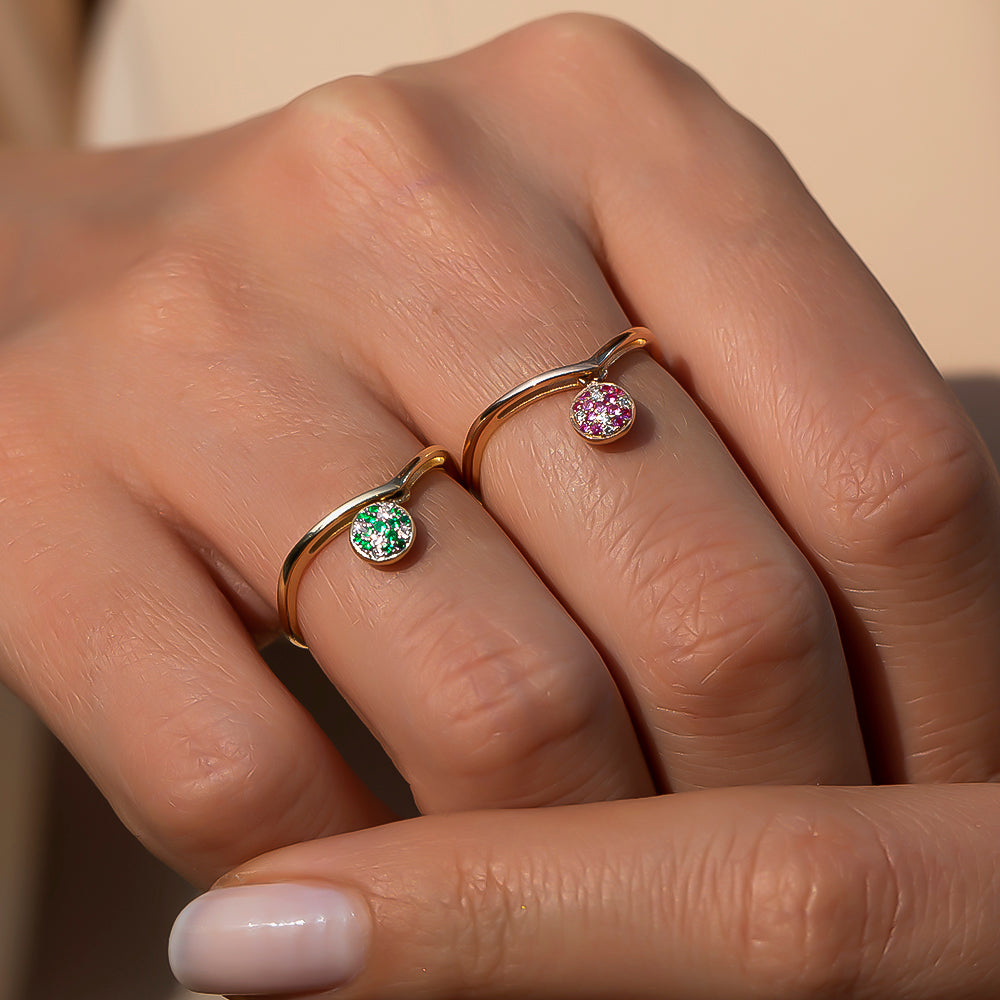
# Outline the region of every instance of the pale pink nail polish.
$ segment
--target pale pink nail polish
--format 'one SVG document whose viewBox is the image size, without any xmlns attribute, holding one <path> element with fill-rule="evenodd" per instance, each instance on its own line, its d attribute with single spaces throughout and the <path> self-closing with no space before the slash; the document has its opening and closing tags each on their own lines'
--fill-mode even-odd
<svg viewBox="0 0 1000 1000">
<path fill-rule="evenodd" d="M 169 962 L 177 980 L 194 992 L 254 995 L 316 991 L 334 988 L 350 981 L 362 970 L 366 958 L 371 927 L 368 909 L 359 897 L 331 888 L 288 883 L 240 886 L 211 890 L 190 903 L 175 920 L 169 943 Z"/>
</svg>

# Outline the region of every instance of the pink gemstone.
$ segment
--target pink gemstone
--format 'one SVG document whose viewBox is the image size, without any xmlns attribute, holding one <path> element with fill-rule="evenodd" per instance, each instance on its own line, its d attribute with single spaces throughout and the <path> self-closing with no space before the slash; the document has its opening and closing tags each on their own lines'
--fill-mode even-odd
<svg viewBox="0 0 1000 1000">
<path fill-rule="evenodd" d="M 571 411 L 574 426 L 581 435 L 591 441 L 601 443 L 617 439 L 628 431 L 635 419 L 635 404 L 628 392 L 619 386 L 609 382 L 594 382 L 583 388 L 574 399 Z"/>
</svg>

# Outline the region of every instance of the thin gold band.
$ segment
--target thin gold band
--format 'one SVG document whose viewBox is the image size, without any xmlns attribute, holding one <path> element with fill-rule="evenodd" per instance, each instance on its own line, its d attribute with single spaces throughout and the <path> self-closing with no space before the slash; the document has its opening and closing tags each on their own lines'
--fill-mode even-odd
<svg viewBox="0 0 1000 1000">
<path fill-rule="evenodd" d="M 482 412 L 469 429 L 462 452 L 462 476 L 467 488 L 475 495 L 479 495 L 482 458 L 489 438 L 498 426 L 524 407 L 542 397 L 553 393 L 586 386 L 590 382 L 604 379 L 610 366 L 631 351 L 644 347 L 648 343 L 649 329 L 642 327 L 632 327 L 603 345 L 595 354 L 580 363 L 561 367 L 540 374 L 518 385 L 500 397 Z"/>
<path fill-rule="evenodd" d="M 428 447 L 415 456 L 395 477 L 385 484 L 357 496 L 338 507 L 316 524 L 293 546 L 283 564 L 279 577 L 277 591 L 277 606 L 281 628 L 293 643 L 303 648 L 308 648 L 300 632 L 297 611 L 297 598 L 300 582 L 312 562 L 331 540 L 351 525 L 356 515 L 368 505 L 384 501 L 406 502 L 412 488 L 425 473 L 442 466 L 450 459 L 448 453 L 441 447 Z"/>
</svg>

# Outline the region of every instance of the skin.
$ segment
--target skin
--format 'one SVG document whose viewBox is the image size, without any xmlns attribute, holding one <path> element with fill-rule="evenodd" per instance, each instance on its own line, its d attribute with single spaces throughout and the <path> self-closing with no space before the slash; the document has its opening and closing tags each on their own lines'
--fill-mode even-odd
<svg viewBox="0 0 1000 1000">
<path fill-rule="evenodd" d="M 727 786 L 993 781 L 999 769 L 1000 493 L 996 474 L 974 429 L 892 305 L 765 136 L 723 103 L 699 77 L 635 32 L 600 18 L 562 17 L 536 23 L 452 60 L 336 82 L 232 130 L 167 146 L 109 154 L 10 154 L 2 164 L 8 240 L 0 250 L 6 299 L 0 344 L 0 501 L 8 539 L 0 554 L 0 670 L 85 765 L 125 822 L 154 851 L 200 886 L 265 850 L 378 824 L 390 816 L 263 664 L 256 646 L 275 630 L 274 582 L 290 545 L 334 505 L 387 479 L 427 442 L 459 454 L 467 426 L 496 396 L 533 374 L 582 357 L 635 321 L 653 329 L 653 346 L 612 371 L 641 404 L 636 430 L 619 444 L 595 450 L 568 429 L 565 396 L 537 401 L 496 434 L 484 457 L 482 506 L 443 473 L 428 475 L 411 503 L 423 541 L 398 569 L 380 572 L 355 560 L 343 538 L 322 553 L 299 594 L 302 629 L 319 663 L 390 751 L 425 813 L 583 803 Z M 634 856 L 660 857 L 663 816 L 679 816 L 695 843 L 714 818 L 736 826 L 744 808 L 780 818 L 822 802 L 835 822 L 883 794 L 859 791 L 724 792 L 580 809 L 607 865 L 626 826 Z M 500 814 L 518 864 L 564 833 L 559 811 Z M 374 858 L 379 839 L 487 830 L 476 814 L 356 836 Z M 324 879 L 339 877 L 337 840 L 288 855 Z M 947 791 L 972 816 L 996 791 L 972 786 Z M 950 851 L 950 840 L 917 830 L 917 852 Z M 971 853 L 989 838 L 952 830 Z M 713 995 L 749 988 L 736 972 Z"/>
<path fill-rule="evenodd" d="M 356 1000 L 406 998 L 648 998 L 657 1000 L 867 998 L 886 1000 L 989 1000 L 1000 992 L 1000 888 L 996 845 L 1000 830 L 1000 797 L 992 784 L 866 788 L 735 788 L 544 810 L 469 813 L 445 817 L 426 817 L 277 851 L 222 879 L 219 887 L 275 882 L 336 886 L 372 917 L 367 957 L 359 975 L 338 990 L 310 995 Z"/>
</svg>

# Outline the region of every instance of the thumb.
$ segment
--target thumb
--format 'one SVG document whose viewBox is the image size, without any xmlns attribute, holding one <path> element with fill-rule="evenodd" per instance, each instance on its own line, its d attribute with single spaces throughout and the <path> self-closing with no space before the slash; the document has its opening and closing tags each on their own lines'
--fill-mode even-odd
<svg viewBox="0 0 1000 1000">
<path fill-rule="evenodd" d="M 973 997 L 1000 996 L 1000 788 L 993 785 L 880 788 L 744 788 L 681 794 L 654 799 L 544 809 L 426 817 L 281 849 L 247 865 L 191 904 L 177 920 L 171 940 L 171 962 L 179 980 L 196 990 L 244 994 L 321 992 L 336 988 L 340 1000 L 431 997 L 640 998 Z"/>
</svg>

